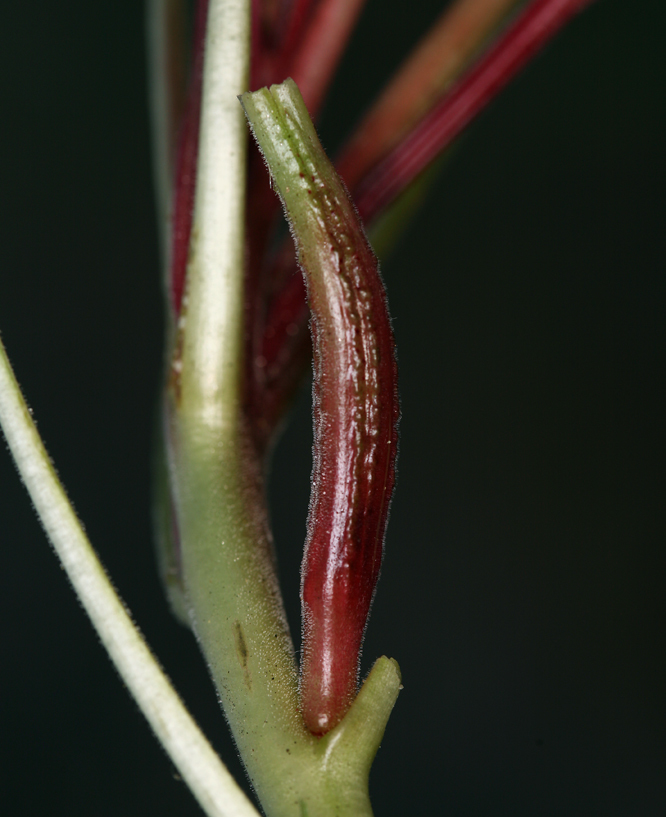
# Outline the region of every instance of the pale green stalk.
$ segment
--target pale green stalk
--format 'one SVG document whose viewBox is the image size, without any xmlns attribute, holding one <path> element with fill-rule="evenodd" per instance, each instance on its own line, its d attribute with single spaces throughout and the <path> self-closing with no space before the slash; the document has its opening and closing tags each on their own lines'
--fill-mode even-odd
<svg viewBox="0 0 666 817">
<path fill-rule="evenodd" d="M 174 345 L 166 395 L 166 434 L 172 495 L 177 515 L 185 602 L 191 622 L 207 660 L 236 743 L 266 814 L 272 817 L 368 817 L 372 814 L 368 794 L 368 772 L 401 684 L 396 662 L 380 658 L 346 718 L 324 738 L 315 738 L 306 729 L 299 709 L 297 669 L 276 576 L 273 551 L 265 513 L 262 466 L 251 441 L 242 410 L 244 211 L 246 128 L 237 96 L 245 89 L 249 40 L 249 8 L 240 2 L 211 3 L 207 32 L 198 169 L 194 216 L 183 311 Z"/>
<path fill-rule="evenodd" d="M 182 353 L 182 394 L 181 411 L 211 428 L 233 423 L 229 409 L 237 401 L 242 365 L 242 311 L 244 242 L 246 153 L 247 133 L 236 96 L 247 87 L 249 67 L 250 0 L 210 0 L 206 35 L 196 193 L 183 317 L 187 322 Z"/>
<path fill-rule="evenodd" d="M 125 683 L 149 722 L 154 732 L 206 813 L 211 817 L 258 817 L 257 812 L 237 785 L 187 711 L 131 619 L 105 572 L 69 502 L 41 440 L 15 378 L 3 346 L 0 341 L 0 423 L 21 476 L 29 492 L 42 524 L 102 642 Z"/>
</svg>

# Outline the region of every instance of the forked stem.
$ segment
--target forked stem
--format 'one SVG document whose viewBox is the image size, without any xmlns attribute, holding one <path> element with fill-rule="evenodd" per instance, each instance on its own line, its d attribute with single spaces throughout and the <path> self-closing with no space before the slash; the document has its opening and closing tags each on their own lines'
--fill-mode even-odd
<svg viewBox="0 0 666 817">
<path fill-rule="evenodd" d="M 239 752 L 264 810 L 269 817 L 360 817 L 371 814 L 367 787 L 368 747 L 379 742 L 400 684 L 396 666 L 384 658 L 366 682 L 366 692 L 358 705 L 368 710 L 363 738 L 352 728 L 333 744 L 316 739 L 305 727 L 299 706 L 296 664 L 275 573 L 274 555 L 266 518 L 262 469 L 243 410 L 244 211 L 246 127 L 237 97 L 247 85 L 250 27 L 248 0 L 211 0 L 207 27 L 197 179 L 193 225 L 183 303 L 171 359 L 165 402 L 165 431 L 171 486 L 179 534 L 185 606 L 213 677 Z"/>
</svg>

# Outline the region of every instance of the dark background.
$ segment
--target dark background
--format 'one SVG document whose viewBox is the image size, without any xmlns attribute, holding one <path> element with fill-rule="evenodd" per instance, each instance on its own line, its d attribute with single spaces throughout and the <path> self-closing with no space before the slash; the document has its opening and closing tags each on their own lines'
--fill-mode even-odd
<svg viewBox="0 0 666 817">
<path fill-rule="evenodd" d="M 399 659 L 405 682 L 370 779 L 377 816 L 435 813 L 463 817 L 655 817 L 666 813 L 664 617 L 665 332 L 665 8 L 661 0 L 602 0 L 573 24 L 470 130 L 419 218 L 384 268 L 398 343 L 403 411 L 399 477 L 381 579 L 365 645 L 364 668 L 383 652 Z M 182 695 L 238 778 L 242 775 L 202 661 L 190 635 L 171 620 L 154 570 L 149 517 L 149 448 L 161 357 L 161 303 L 150 171 L 142 5 L 134 0 L 4 3 L 0 27 L 1 258 L 0 330 L 41 431 L 69 492 L 120 592 Z M 0 455 L 0 622 L 0 812 L 9 815 L 197 815 L 199 811 L 116 676 L 47 544 L 7 454 Z M 441 3 L 370 0 L 321 126 L 324 143 L 333 150 L 387 74 L 439 11 Z M 307 388 L 278 453 L 273 498 L 277 544 L 290 616 L 298 628 L 298 569 L 309 486 L 309 415 Z"/>
</svg>

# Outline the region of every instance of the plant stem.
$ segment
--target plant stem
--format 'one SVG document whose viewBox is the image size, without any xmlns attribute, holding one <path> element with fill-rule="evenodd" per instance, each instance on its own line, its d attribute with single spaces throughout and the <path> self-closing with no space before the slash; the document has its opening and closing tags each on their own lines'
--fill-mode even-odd
<svg viewBox="0 0 666 817">
<path fill-rule="evenodd" d="M 336 167 L 351 191 L 373 166 L 403 139 L 461 73 L 489 36 L 501 23 L 520 0 L 458 0 L 445 8 L 440 17 L 392 78 L 358 126 L 336 162 Z"/>
<path fill-rule="evenodd" d="M 323 0 L 316 7 L 308 28 L 304 31 L 296 52 L 292 57 L 288 51 L 287 63 L 288 73 L 298 85 L 312 118 L 316 119 L 337 66 L 366 0 Z"/>
<path fill-rule="evenodd" d="M 205 812 L 211 817 L 257 817 L 257 813 L 233 779 L 191 717 L 132 621 L 123 603 L 115 591 L 72 508 L 41 440 L 7 358 L 4 347 L 0 341 L 0 422 L 19 471 L 32 499 L 42 524 L 68 575 L 77 594 L 111 659 L 162 744 Z"/>
<path fill-rule="evenodd" d="M 246 130 L 236 97 L 247 87 L 249 64 L 249 2 L 245 0 L 210 0 L 205 50 L 197 181 L 183 317 L 187 324 L 187 332 L 182 325 L 182 414 L 198 418 L 211 427 L 229 422 L 238 395 L 242 368 L 242 338 L 243 268 Z"/>
<path fill-rule="evenodd" d="M 342 718 L 356 694 L 360 648 L 381 562 L 388 510 L 393 488 L 399 410 L 395 350 L 384 289 L 375 258 L 347 192 L 320 143 L 298 87 L 292 80 L 241 97 L 256 139 L 270 170 L 275 188 L 283 202 L 297 247 L 300 265 L 307 280 L 314 344 L 314 460 L 308 529 L 301 576 L 303 634 L 301 672 L 302 712 L 309 729 L 316 734 L 326 733 Z"/>
<path fill-rule="evenodd" d="M 169 241 L 169 218 L 171 207 L 173 181 L 172 174 L 175 157 L 178 131 L 185 100 L 185 53 L 183 29 L 184 15 L 184 0 L 146 0 L 146 20 L 148 47 L 149 99 L 152 124 L 153 172 L 162 265 L 166 276 L 168 271 Z"/>
<path fill-rule="evenodd" d="M 243 412 L 243 234 L 246 130 L 242 110 L 236 98 L 246 80 L 249 23 L 247 3 L 212 1 L 210 5 L 204 71 L 201 130 L 194 219 L 185 294 L 166 395 L 169 468 L 179 530 L 185 598 L 193 628 L 206 657 L 238 749 L 264 809 L 269 817 L 333 817 L 371 815 L 367 784 L 369 766 L 398 692 L 400 678 L 396 663 L 381 658 L 345 719 L 322 741 L 306 730 L 299 706 L 296 665 L 276 577 L 272 545 L 266 519 L 262 467 Z"/>
<path fill-rule="evenodd" d="M 527 4 L 503 33 L 500 38 L 421 121 L 408 137 L 384 158 L 359 184 L 354 193 L 359 213 L 364 220 L 370 220 L 379 213 L 446 148 L 496 95 L 565 24 L 595 0 L 534 0 Z"/>
</svg>

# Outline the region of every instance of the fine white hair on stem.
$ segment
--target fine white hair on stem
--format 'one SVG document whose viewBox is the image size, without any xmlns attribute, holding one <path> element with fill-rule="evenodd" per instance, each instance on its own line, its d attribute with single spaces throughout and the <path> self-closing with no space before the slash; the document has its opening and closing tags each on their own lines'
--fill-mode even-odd
<svg viewBox="0 0 666 817">
<path fill-rule="evenodd" d="M 22 479 L 29 492 L 41 522 L 103 644 L 124 681 L 160 741 L 208 817 L 259 817 L 258 813 L 234 780 L 194 721 L 142 637 L 112 585 L 68 499 L 38 433 L 8 360 L 4 347 L 0 340 L 0 423 Z"/>
</svg>

